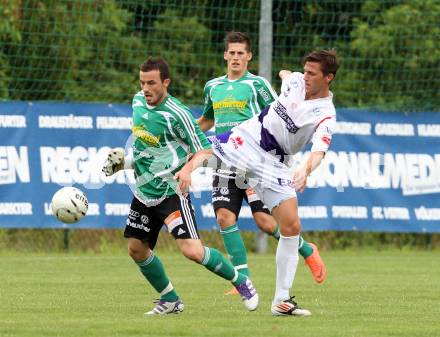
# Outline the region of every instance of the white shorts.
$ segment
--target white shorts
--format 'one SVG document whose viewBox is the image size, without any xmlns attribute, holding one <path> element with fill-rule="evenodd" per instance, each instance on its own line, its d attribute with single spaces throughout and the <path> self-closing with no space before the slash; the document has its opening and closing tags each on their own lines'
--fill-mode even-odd
<svg viewBox="0 0 440 337">
<path fill-rule="evenodd" d="M 232 132 L 209 137 L 214 153 L 222 162 L 222 168 L 232 170 L 245 177 L 249 184 L 256 192 L 265 205 L 271 210 L 285 200 L 297 197 L 293 186 L 292 177 L 289 168 L 283 163 L 279 159 L 275 154 L 269 153 L 260 147 L 253 137 L 244 130 L 234 128 Z M 215 166 L 215 163 L 210 165 Z"/>
</svg>

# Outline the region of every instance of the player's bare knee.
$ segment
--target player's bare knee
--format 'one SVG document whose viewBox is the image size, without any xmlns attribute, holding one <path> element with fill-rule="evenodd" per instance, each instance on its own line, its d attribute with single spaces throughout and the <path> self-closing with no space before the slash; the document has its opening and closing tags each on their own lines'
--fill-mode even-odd
<svg viewBox="0 0 440 337">
<path fill-rule="evenodd" d="M 284 223 L 280 225 L 280 231 L 281 235 L 286 236 L 295 236 L 300 234 L 301 229 L 301 225 L 299 219 L 299 218 L 290 219 Z"/>
<path fill-rule="evenodd" d="M 203 250 L 201 251 L 198 249 L 194 249 L 196 248 L 188 246 L 182 249 L 182 251 L 183 255 L 190 260 L 195 262 L 200 264 L 203 259 Z"/>
<path fill-rule="evenodd" d="M 234 225 L 236 221 L 236 217 L 235 214 L 228 210 L 224 209 L 220 209 L 216 212 L 216 216 L 217 222 L 222 229 Z"/>
<path fill-rule="evenodd" d="M 128 255 L 135 261 L 141 261 L 147 259 L 151 254 L 151 252 L 149 248 L 144 245 L 129 241 L 128 246 Z"/>
<path fill-rule="evenodd" d="M 193 262 L 199 263 L 203 260 L 204 254 L 204 250 L 200 240 L 190 239 L 185 239 L 183 240 L 176 240 L 179 248 L 184 256 L 190 260 L 195 261 Z"/>
</svg>

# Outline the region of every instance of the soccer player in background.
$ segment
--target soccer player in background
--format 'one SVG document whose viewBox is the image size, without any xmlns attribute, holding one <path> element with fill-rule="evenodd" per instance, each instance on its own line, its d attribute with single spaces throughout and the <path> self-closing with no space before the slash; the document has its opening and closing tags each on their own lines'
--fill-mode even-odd
<svg viewBox="0 0 440 337">
<path fill-rule="evenodd" d="M 126 224 L 124 235 L 128 240 L 128 253 L 135 262 L 146 279 L 161 296 L 152 310 L 144 313 L 148 315 L 159 315 L 182 312 L 184 305 L 169 279 L 159 258 L 153 251 L 161 228 L 165 224 L 168 230 L 174 237 L 177 245 L 185 257 L 202 265 L 212 272 L 229 281 L 237 288 L 248 310 L 256 310 L 258 303 L 258 295 L 249 278 L 236 270 L 230 262 L 218 250 L 203 246 L 198 233 L 194 213 L 188 193 L 179 190 L 175 175 L 188 160 L 188 156 L 192 156 L 192 164 L 211 155 L 211 146 L 203 132 L 198 127 L 188 108 L 166 91 L 170 83 L 169 68 L 164 60 L 148 58 L 141 66 L 139 76 L 141 90 L 133 97 L 133 157 L 124 158 L 124 149 L 120 148 L 111 150 L 102 171 L 108 176 L 124 168 L 134 168 L 136 183 L 131 207 Z M 192 170 L 191 164 L 184 167 Z"/>
<path fill-rule="evenodd" d="M 334 78 L 339 67 L 339 60 L 334 50 L 315 50 L 304 57 L 304 73 L 282 70 L 279 74 L 282 80 L 281 94 L 274 103 L 267 107 L 259 114 L 240 124 L 227 133 L 210 137 L 215 156 L 230 167 L 238 170 L 250 181 L 261 200 L 270 210 L 280 227 L 280 235 L 276 255 L 276 288 L 271 309 L 272 314 L 276 316 L 283 315 L 310 316 L 311 312 L 298 306 L 289 293 L 293 284 L 298 262 L 298 249 L 301 225 L 298 213 L 298 205 L 296 191 L 302 192 L 306 186 L 308 176 L 319 165 L 330 145 L 336 121 L 336 111 L 332 101 L 333 95 L 330 90 L 330 84 Z M 292 177 L 290 169 L 286 164 L 287 156 L 296 154 L 308 144 L 312 142 L 311 153 L 305 165 L 297 170 Z M 189 168 L 194 169 L 201 163 L 190 160 L 177 175 L 181 178 L 179 188 L 186 189 L 190 182 Z M 209 164 L 216 167 L 216 159 Z"/>
<path fill-rule="evenodd" d="M 254 116 L 259 115 L 261 111 L 275 101 L 277 94 L 265 78 L 251 74 L 248 70 L 248 63 L 252 60 L 251 41 L 246 34 L 239 32 L 231 32 L 226 35 L 224 57 L 227 62 L 227 74 L 209 81 L 205 84 L 204 93 L 204 105 L 203 114 L 197 121 L 201 130 L 205 132 L 215 126 L 215 133 L 218 135 L 229 131 L 234 127 Z M 214 172 L 212 197 L 213 205 L 225 249 L 236 269 L 249 277 L 249 272 L 246 249 L 238 228 L 237 223 L 243 200 L 247 201 L 250 206 L 255 222 L 260 229 L 278 240 L 280 236 L 278 225 L 268 209 L 261 201 L 253 189 L 245 184 L 236 174 L 217 167 Z M 314 280 L 318 283 L 322 283 L 326 276 L 326 268 L 315 245 L 307 242 L 300 235 L 299 240 L 299 252 L 304 258 L 312 273 Z M 239 293 L 234 287 L 225 294 Z"/>
</svg>

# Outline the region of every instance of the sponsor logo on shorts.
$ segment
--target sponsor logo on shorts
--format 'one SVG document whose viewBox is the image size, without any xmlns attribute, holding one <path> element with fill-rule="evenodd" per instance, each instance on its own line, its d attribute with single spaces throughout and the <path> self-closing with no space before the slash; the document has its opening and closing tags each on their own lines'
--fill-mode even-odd
<svg viewBox="0 0 440 337">
<path fill-rule="evenodd" d="M 232 178 L 236 176 L 237 175 L 233 172 L 229 170 L 217 169 L 215 171 L 216 174 L 228 175 L 232 177 Z"/>
<path fill-rule="evenodd" d="M 143 224 L 148 224 L 150 221 L 151 220 L 147 217 L 149 216 L 143 215 L 142 215 L 140 219 Z"/>
<path fill-rule="evenodd" d="M 229 189 L 226 187 L 221 187 L 220 189 L 220 193 L 223 195 L 228 195 L 229 193 Z"/>
<path fill-rule="evenodd" d="M 131 219 L 127 219 L 126 221 L 126 225 L 131 227 L 146 231 L 146 232 L 150 232 L 151 229 L 143 225 L 144 224 L 136 223 L 129 220 Z"/>
<path fill-rule="evenodd" d="M 139 212 L 135 211 L 131 209 L 130 209 L 128 217 L 132 220 L 136 220 L 136 217 L 137 219 L 140 215 Z"/>
<path fill-rule="evenodd" d="M 293 187 L 293 181 L 289 179 L 279 178 L 277 178 L 278 184 L 282 186 L 288 186 Z"/>
<path fill-rule="evenodd" d="M 179 229 L 177 233 L 178 237 L 179 236 L 186 233 L 186 231 L 184 229 L 180 228 Z"/>
<path fill-rule="evenodd" d="M 230 198 L 223 196 L 217 196 L 212 198 L 212 202 L 221 201 L 223 201 L 230 202 Z"/>
</svg>

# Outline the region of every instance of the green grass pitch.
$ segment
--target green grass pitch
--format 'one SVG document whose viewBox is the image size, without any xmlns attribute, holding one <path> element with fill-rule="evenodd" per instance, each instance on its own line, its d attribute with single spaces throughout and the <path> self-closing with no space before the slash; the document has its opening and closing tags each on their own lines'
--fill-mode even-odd
<svg viewBox="0 0 440 337">
<path fill-rule="evenodd" d="M 87 337 L 136 336 L 253 336 L 301 336 L 336 336 L 440 336 L 440 252 L 386 250 L 380 252 L 360 250 L 328 252 L 322 253 L 328 268 L 328 278 L 322 286 L 314 284 L 301 258 L 294 287 L 294 291 L 300 304 L 312 311 L 312 316 L 307 318 L 287 317 L 272 317 L 269 308 L 274 289 L 274 255 L 250 255 L 250 262 L 254 283 L 260 295 L 260 306 L 256 312 L 246 312 L 238 296 L 224 296 L 223 292 L 229 288 L 229 284 L 179 255 L 158 252 L 175 287 L 187 306 L 182 314 L 159 317 L 144 317 L 143 313 L 152 307 L 152 302 L 157 296 L 126 255 L 0 255 L 0 337 L 75 336 Z"/>
</svg>

